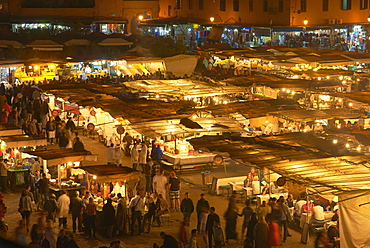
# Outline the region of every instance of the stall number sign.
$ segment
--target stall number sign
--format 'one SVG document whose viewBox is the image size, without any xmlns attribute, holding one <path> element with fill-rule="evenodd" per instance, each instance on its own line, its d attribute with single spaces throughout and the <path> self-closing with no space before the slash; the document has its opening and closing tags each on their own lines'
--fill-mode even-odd
<svg viewBox="0 0 370 248">
<path fill-rule="evenodd" d="M 59 115 L 59 111 L 55 109 L 52 111 L 52 116 L 55 117 Z"/>
<path fill-rule="evenodd" d="M 123 134 L 125 131 L 125 129 L 121 126 L 119 127 L 117 127 L 117 133 L 119 134 Z"/>
<path fill-rule="evenodd" d="M 89 131 L 93 131 L 95 129 L 95 125 L 93 123 L 89 123 L 87 126 L 87 128 Z"/>
</svg>

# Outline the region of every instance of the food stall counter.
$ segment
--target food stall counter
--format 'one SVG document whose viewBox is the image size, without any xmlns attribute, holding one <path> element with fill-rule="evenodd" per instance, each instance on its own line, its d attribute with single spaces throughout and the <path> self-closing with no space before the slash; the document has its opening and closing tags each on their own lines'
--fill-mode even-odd
<svg viewBox="0 0 370 248">
<path fill-rule="evenodd" d="M 188 165 L 203 164 L 212 163 L 214 158 L 216 154 L 209 153 L 205 153 L 197 155 L 182 155 L 180 154 L 178 155 L 165 152 L 162 158 L 175 166 Z"/>
</svg>

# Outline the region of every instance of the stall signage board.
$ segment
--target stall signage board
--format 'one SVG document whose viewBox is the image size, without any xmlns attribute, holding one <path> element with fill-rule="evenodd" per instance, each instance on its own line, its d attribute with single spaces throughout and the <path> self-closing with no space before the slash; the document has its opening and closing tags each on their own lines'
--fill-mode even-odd
<svg viewBox="0 0 370 248">
<path fill-rule="evenodd" d="M 124 127 L 120 126 L 121 127 L 117 127 L 117 133 L 121 135 L 124 134 L 125 130 Z"/>
<path fill-rule="evenodd" d="M 57 109 L 53 109 L 55 110 L 52 110 L 52 115 L 53 117 L 57 117 L 59 115 L 59 111 Z"/>
<path fill-rule="evenodd" d="M 89 131 L 93 131 L 95 129 L 95 125 L 93 123 L 89 123 L 87 126 L 87 128 Z"/>
</svg>

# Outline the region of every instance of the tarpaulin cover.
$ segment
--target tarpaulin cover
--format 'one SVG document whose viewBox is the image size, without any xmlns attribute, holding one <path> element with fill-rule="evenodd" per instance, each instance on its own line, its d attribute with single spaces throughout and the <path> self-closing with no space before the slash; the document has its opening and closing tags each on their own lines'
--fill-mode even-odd
<svg viewBox="0 0 370 248">
<path fill-rule="evenodd" d="M 221 37 L 222 33 L 223 35 L 224 27 L 220 26 L 215 26 L 213 27 L 212 27 L 211 31 L 208 37 L 207 38 L 208 40 L 219 41 L 220 41 Z"/>
<path fill-rule="evenodd" d="M 366 191 L 355 191 L 344 193 L 339 195 L 339 207 L 340 215 L 339 213 L 340 231 L 340 248 L 370 247 L 370 227 L 369 223 L 370 217 L 370 204 L 365 204 L 370 202 L 370 193 L 367 189 Z"/>
<path fill-rule="evenodd" d="M 175 55 L 177 56 L 169 57 L 164 59 L 165 63 L 166 69 L 173 74 L 178 77 L 182 77 L 186 74 L 187 76 L 192 75 L 194 71 L 198 61 L 198 56 L 192 55 Z"/>
</svg>

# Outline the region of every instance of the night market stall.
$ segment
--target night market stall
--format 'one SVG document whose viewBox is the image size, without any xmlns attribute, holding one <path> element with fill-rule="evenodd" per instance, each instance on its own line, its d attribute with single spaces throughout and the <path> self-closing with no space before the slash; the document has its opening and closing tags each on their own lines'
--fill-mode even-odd
<svg viewBox="0 0 370 248">
<path fill-rule="evenodd" d="M 85 182 L 84 178 L 78 177 L 74 177 L 71 173 L 71 169 L 80 166 L 81 162 L 85 160 L 92 161 L 97 161 L 97 155 L 93 155 L 90 151 L 85 151 L 77 152 L 72 149 L 56 149 L 52 150 L 40 150 L 29 152 L 27 154 L 40 158 L 42 162 L 43 171 L 47 174 L 50 180 L 50 185 L 49 189 L 53 192 L 59 195 L 61 190 L 74 191 L 81 191 L 85 189 Z"/>
<path fill-rule="evenodd" d="M 28 180 L 31 171 L 34 172 L 37 170 L 40 170 L 40 165 L 36 159 L 26 153 L 28 150 L 33 149 L 39 146 L 46 146 L 47 142 L 45 138 L 35 137 L 31 137 L 27 135 L 15 135 L 11 136 L 0 136 L 0 144 L 1 154 L 4 159 L 7 159 L 8 174 L 8 178 L 10 182 L 10 187 L 12 188 L 29 183 Z"/>
</svg>

